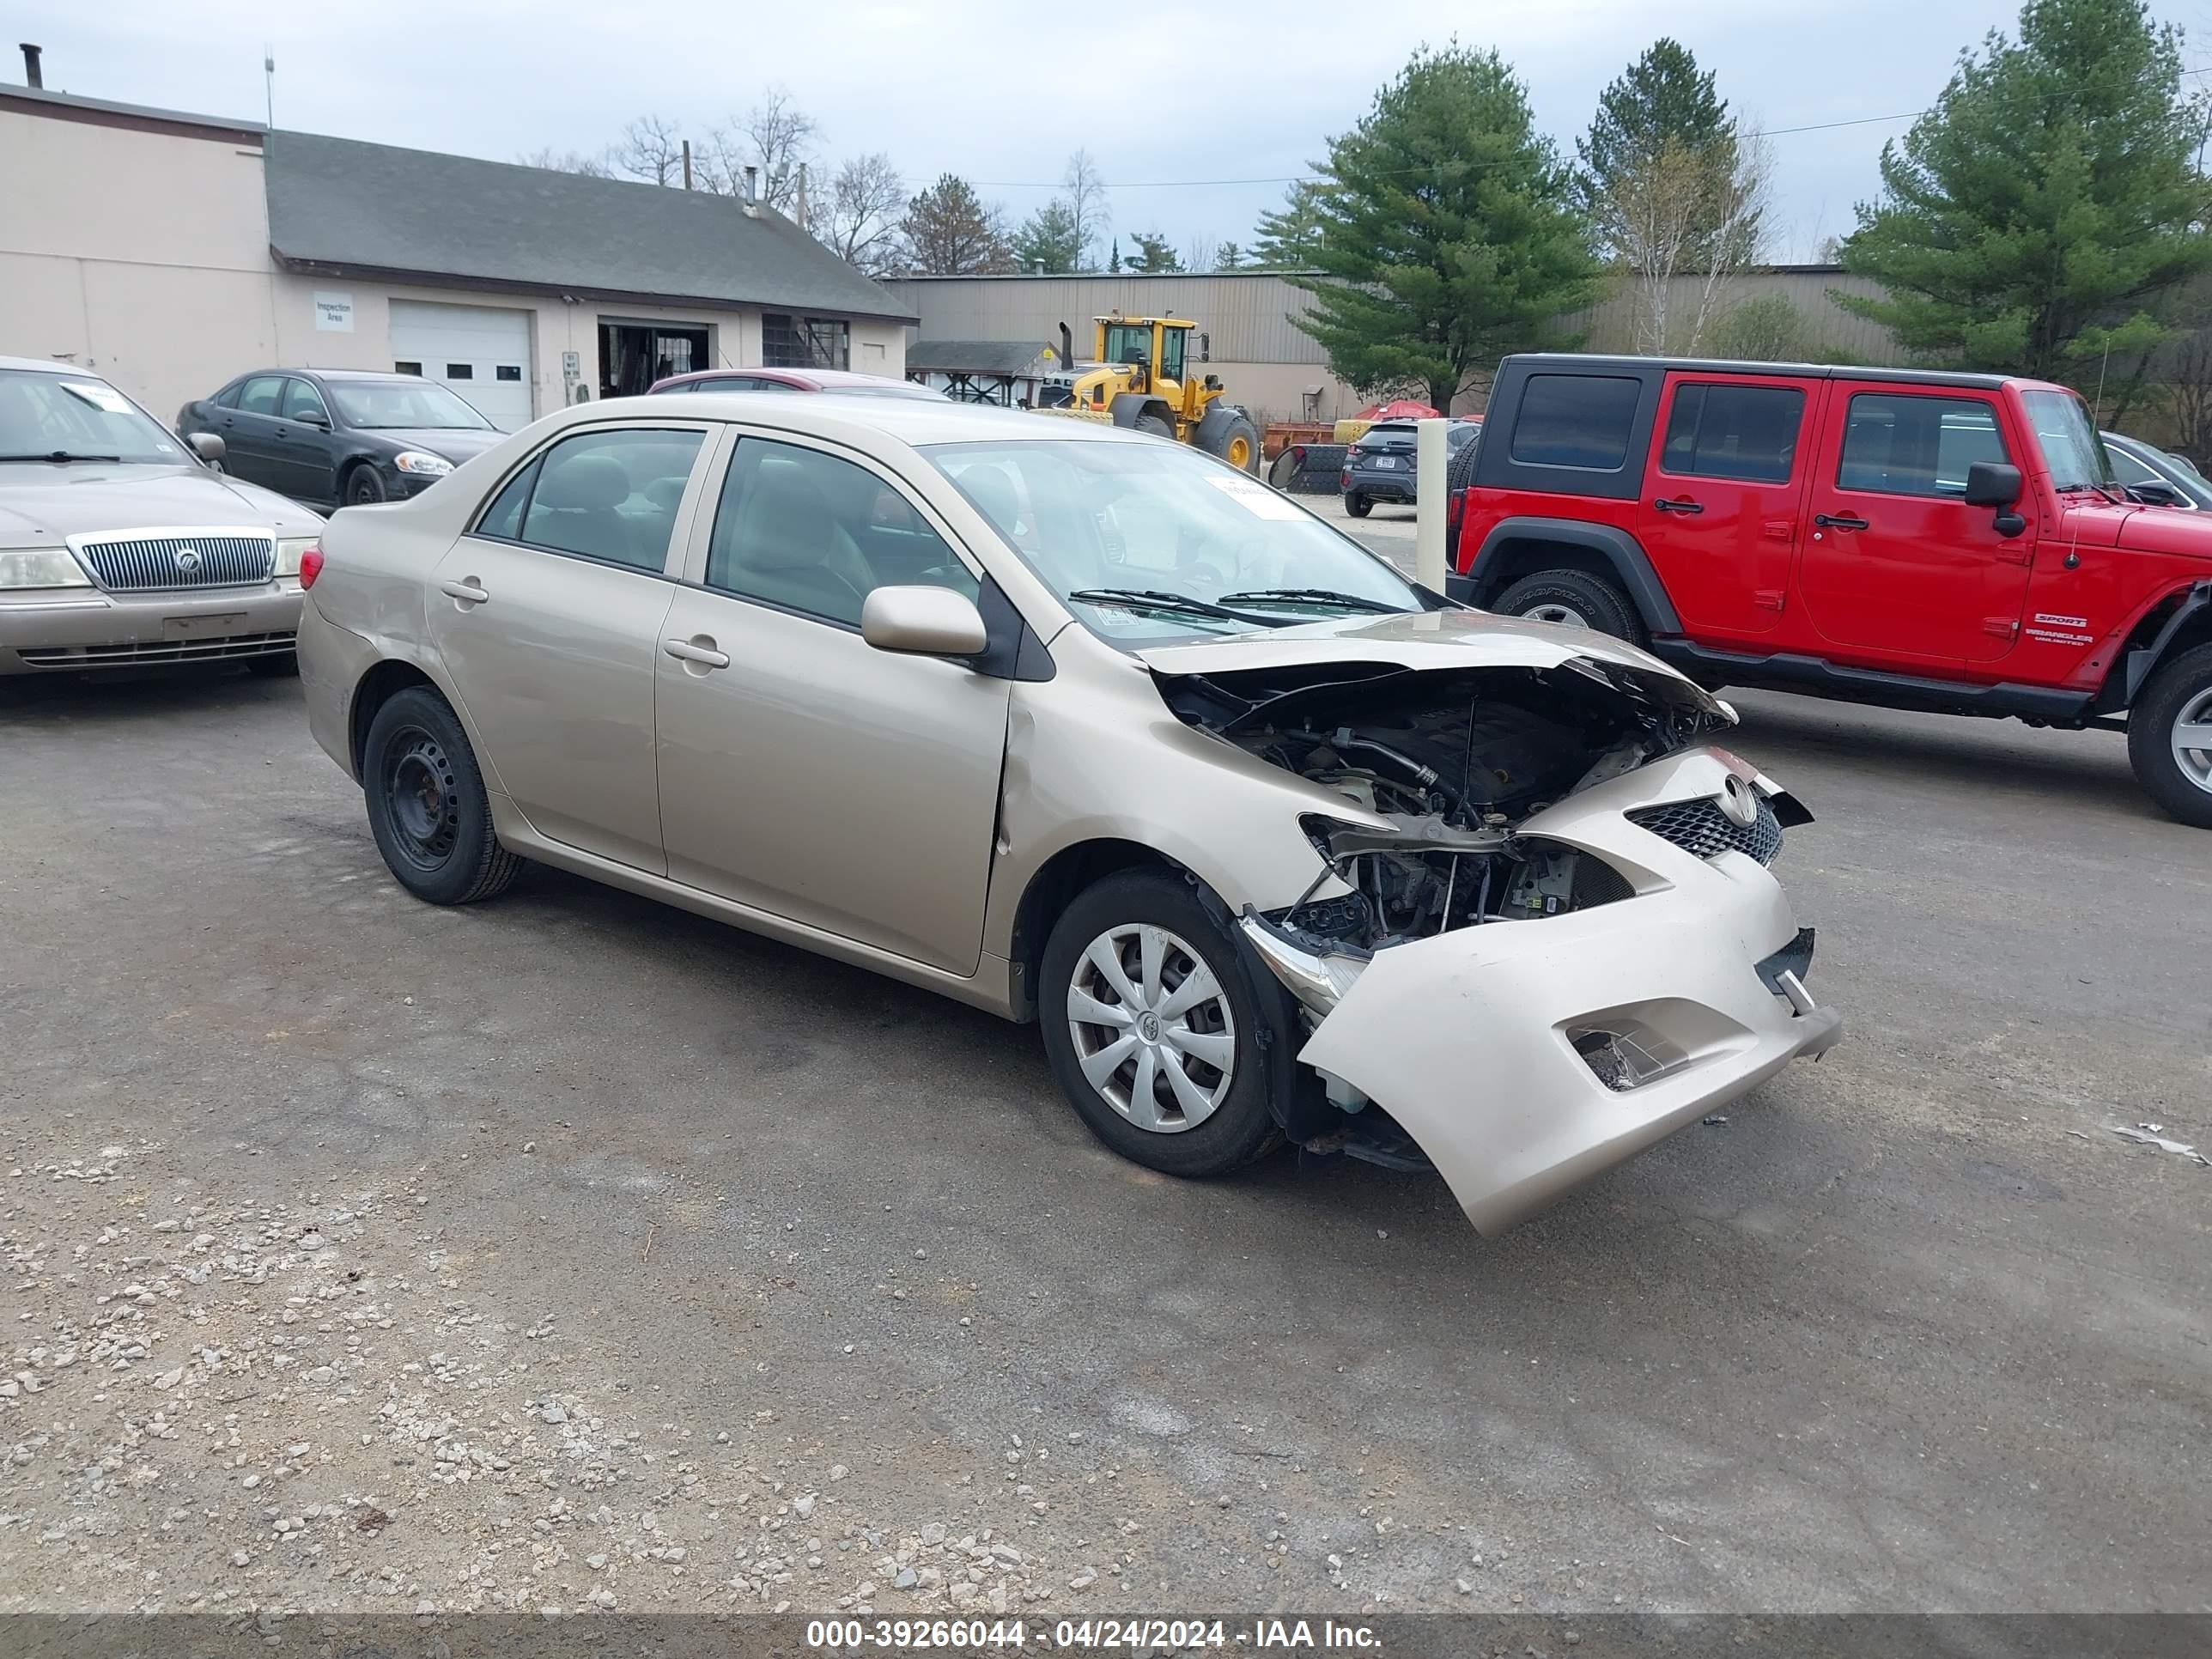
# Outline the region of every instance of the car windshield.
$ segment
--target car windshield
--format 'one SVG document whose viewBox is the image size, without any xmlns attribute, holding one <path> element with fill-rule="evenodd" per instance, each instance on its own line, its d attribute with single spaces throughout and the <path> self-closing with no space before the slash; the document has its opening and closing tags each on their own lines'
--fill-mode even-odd
<svg viewBox="0 0 2212 1659">
<path fill-rule="evenodd" d="M 436 382 L 406 380 L 329 380 L 325 383 L 346 426 L 359 428 L 457 428 L 490 430 L 492 424 L 459 396 Z"/>
<path fill-rule="evenodd" d="M 2114 479 L 2104 447 L 2080 400 L 2071 393 L 2055 391 L 2029 391 L 2022 392 L 2022 402 L 2035 434 L 2055 491 L 2068 491 L 2112 486 Z"/>
<path fill-rule="evenodd" d="M 1092 632 L 1120 646 L 1250 629 L 1348 614 L 1424 610 L 1421 592 L 1379 558 L 1255 478 L 1188 449 L 1150 443 L 1046 440 L 928 446 L 922 451 Z"/>
<path fill-rule="evenodd" d="M 182 445 L 115 388 L 94 375 L 0 368 L 0 459 L 86 459 L 134 464 L 178 465 L 188 459 Z"/>
</svg>

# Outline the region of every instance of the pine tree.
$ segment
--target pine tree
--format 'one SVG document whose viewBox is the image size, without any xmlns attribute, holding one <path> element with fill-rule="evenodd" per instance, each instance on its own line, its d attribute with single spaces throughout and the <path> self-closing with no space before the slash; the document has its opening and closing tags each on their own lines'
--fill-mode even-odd
<svg viewBox="0 0 2212 1659">
<path fill-rule="evenodd" d="M 1057 197 L 1031 216 L 1012 236 L 1012 249 L 1019 269 L 1024 271 L 1041 270 L 1048 274 L 1066 274 L 1080 269 L 1083 241 L 1073 211 L 1066 202 Z"/>
<path fill-rule="evenodd" d="M 1175 249 L 1163 233 L 1132 233 L 1138 251 L 1131 261 L 1131 269 L 1148 274 L 1174 273 L 1183 270 L 1182 264 Z"/>
<path fill-rule="evenodd" d="M 1255 230 L 1249 263 L 1257 269 L 1281 270 L 1304 269 L 1319 241 L 1326 191 L 1325 183 L 1301 179 L 1291 184 L 1281 209 L 1262 214 Z"/>
<path fill-rule="evenodd" d="M 1013 264 L 1000 210 L 981 201 L 968 181 L 948 173 L 909 200 L 901 228 L 906 268 L 921 275 L 994 274 L 1011 270 Z"/>
<path fill-rule="evenodd" d="M 1586 222 L 1572 204 L 1572 179 L 1550 141 L 1534 131 L 1525 91 L 1498 54 L 1455 46 L 1417 53 L 1352 131 L 1331 142 L 1328 173 L 1334 182 L 1307 264 L 1319 274 L 1291 279 L 1314 296 L 1311 310 L 1293 320 L 1325 349 L 1334 373 L 1364 392 L 1419 387 L 1432 405 L 1447 410 L 1458 393 L 1484 382 L 1503 353 L 1563 341 L 1553 339 L 1550 319 L 1589 302 L 1599 284 Z"/>
<path fill-rule="evenodd" d="M 1625 176 L 1674 145 L 1694 155 L 1734 149 L 1734 129 L 1727 116 L 1727 105 L 1715 94 L 1715 74 L 1699 70 L 1692 52 L 1671 39 L 1661 38 L 1601 92 L 1591 127 L 1577 146 L 1577 189 L 1583 209 L 1601 228 Z"/>
<path fill-rule="evenodd" d="M 2206 131 L 2204 106 L 2181 95 L 2180 31 L 2153 23 L 2142 0 L 2030 0 L 2021 11 L 2017 43 L 1992 30 L 1978 54 L 1965 52 L 1936 105 L 1881 155 L 1882 198 L 1858 208 L 1860 225 L 1841 250 L 1846 269 L 1881 282 L 1888 297 L 1835 296 L 1847 309 L 1888 326 L 1908 350 L 1944 363 L 2055 379 L 2089 371 L 2087 358 L 2145 354 L 2167 334 L 2153 313 L 2160 295 L 2212 264 L 2212 243 L 2203 233 L 2209 190 L 2196 160 Z"/>
</svg>

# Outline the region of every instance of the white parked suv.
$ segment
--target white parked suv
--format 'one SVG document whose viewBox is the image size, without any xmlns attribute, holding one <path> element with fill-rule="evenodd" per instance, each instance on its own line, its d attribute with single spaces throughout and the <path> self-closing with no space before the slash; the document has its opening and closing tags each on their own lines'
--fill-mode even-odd
<svg viewBox="0 0 2212 1659">
<path fill-rule="evenodd" d="M 0 356 L 0 676 L 185 662 L 240 660 L 259 673 L 292 672 L 300 603 L 299 562 L 322 527 L 320 516 L 269 490 L 221 474 L 222 440 L 203 435 L 188 446 L 101 377 L 66 363 Z"/>
</svg>

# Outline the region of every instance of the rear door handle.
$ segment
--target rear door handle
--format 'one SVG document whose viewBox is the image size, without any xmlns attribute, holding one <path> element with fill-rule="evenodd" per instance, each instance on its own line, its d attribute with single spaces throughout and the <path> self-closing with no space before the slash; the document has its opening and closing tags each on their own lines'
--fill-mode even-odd
<svg viewBox="0 0 2212 1659">
<path fill-rule="evenodd" d="M 1700 514 L 1705 510 L 1701 503 L 1689 499 L 1674 500 L 1661 498 L 1654 501 L 1653 507 L 1662 512 L 1678 513 L 1688 515 Z"/>
<path fill-rule="evenodd" d="M 726 653 L 714 647 L 710 639 L 704 645 L 690 640 L 671 638 L 664 640 L 664 648 L 667 654 L 680 660 L 700 665 L 711 669 L 726 668 L 732 659 Z"/>
<path fill-rule="evenodd" d="M 481 585 L 471 581 L 448 581 L 441 583 L 441 591 L 448 597 L 467 605 L 481 605 L 488 600 L 489 595 Z"/>
<path fill-rule="evenodd" d="M 1814 515 L 1814 521 L 1818 527 L 1854 530 L 1863 530 L 1869 527 L 1868 520 L 1854 515 L 1832 515 L 1820 514 Z"/>
</svg>

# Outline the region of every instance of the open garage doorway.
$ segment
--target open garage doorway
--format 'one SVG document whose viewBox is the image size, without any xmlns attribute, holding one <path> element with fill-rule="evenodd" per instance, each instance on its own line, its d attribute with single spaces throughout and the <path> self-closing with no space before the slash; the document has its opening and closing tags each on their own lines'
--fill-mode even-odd
<svg viewBox="0 0 2212 1659">
<path fill-rule="evenodd" d="M 710 331 L 705 326 L 663 324 L 633 324 L 604 317 L 599 319 L 600 398 L 642 395 L 660 378 L 715 366 L 710 356 Z"/>
</svg>

